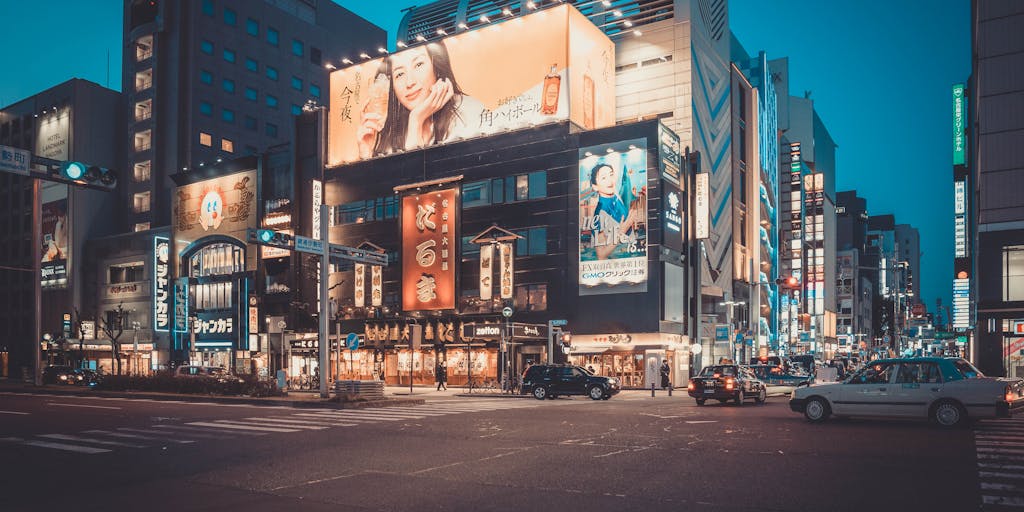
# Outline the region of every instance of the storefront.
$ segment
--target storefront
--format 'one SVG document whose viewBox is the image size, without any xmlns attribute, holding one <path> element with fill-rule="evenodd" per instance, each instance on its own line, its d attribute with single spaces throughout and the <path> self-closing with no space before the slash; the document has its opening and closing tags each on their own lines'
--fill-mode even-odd
<svg viewBox="0 0 1024 512">
<path fill-rule="evenodd" d="M 660 388 L 660 368 L 663 361 L 667 359 L 670 369 L 670 380 L 675 387 L 684 386 L 688 383 L 690 362 L 687 336 L 659 333 L 575 335 L 572 342 L 572 350 L 568 360 L 572 363 L 590 369 L 596 374 L 618 378 L 624 388 L 641 388 L 648 389 L 653 384 Z"/>
</svg>

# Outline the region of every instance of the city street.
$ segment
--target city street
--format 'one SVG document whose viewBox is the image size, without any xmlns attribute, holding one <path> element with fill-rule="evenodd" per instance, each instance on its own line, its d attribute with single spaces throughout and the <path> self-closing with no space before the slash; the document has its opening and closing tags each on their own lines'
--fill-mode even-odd
<svg viewBox="0 0 1024 512">
<path fill-rule="evenodd" d="M 169 402 L 129 399 L 0 394 L 0 459 L 6 461 L 2 489 L 6 510 L 236 510 L 768 510 L 978 510 L 982 503 L 1002 503 L 982 510 L 1024 506 L 1018 472 L 1024 465 L 1024 444 L 1014 439 L 1024 432 L 1022 419 L 980 422 L 967 429 L 944 431 L 923 422 L 849 420 L 813 425 L 789 410 L 785 397 L 771 397 L 766 405 L 696 405 L 683 392 L 651 399 L 648 392 L 627 391 L 605 402 L 578 398 L 546 401 L 497 397 L 426 396 L 426 405 L 346 410 Z"/>
</svg>

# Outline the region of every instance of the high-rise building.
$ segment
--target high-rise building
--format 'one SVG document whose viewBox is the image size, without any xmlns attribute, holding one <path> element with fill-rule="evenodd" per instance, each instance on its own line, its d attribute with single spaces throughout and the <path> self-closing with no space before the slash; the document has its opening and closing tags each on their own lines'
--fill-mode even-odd
<svg viewBox="0 0 1024 512">
<path fill-rule="evenodd" d="M 865 199 L 858 196 L 856 191 L 837 191 L 837 230 L 836 234 L 837 262 L 836 288 L 837 292 L 837 336 L 839 340 L 840 352 L 845 352 L 844 347 L 853 352 L 866 349 L 872 342 L 872 311 L 877 279 L 877 257 L 870 256 L 867 251 L 868 212 Z"/>
<path fill-rule="evenodd" d="M 977 322 L 965 322 L 969 328 L 973 324 L 976 347 L 973 353 L 981 370 L 988 375 L 1024 376 L 1024 272 L 1024 164 L 1020 141 L 1024 134 L 1024 116 L 1020 113 L 1024 100 L 1024 77 L 1017 71 L 1024 58 L 1024 4 L 1011 0 L 974 0 L 972 4 L 972 75 L 967 87 L 966 155 L 954 152 L 954 171 L 956 180 L 964 174 L 956 166 L 962 164 L 969 177 L 967 201 L 970 220 L 971 269 L 958 268 L 973 290 L 977 316 Z M 954 288 L 954 322 L 957 324 L 958 303 L 957 283 Z"/>
</svg>

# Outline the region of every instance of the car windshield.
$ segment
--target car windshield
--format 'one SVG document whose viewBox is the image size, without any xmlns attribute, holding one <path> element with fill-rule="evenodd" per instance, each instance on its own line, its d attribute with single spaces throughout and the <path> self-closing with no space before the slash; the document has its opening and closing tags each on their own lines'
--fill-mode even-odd
<svg viewBox="0 0 1024 512">
<path fill-rule="evenodd" d="M 979 378 L 984 377 L 984 374 L 969 362 L 963 359 L 956 359 L 953 363 L 956 368 L 965 379 Z"/>
<path fill-rule="evenodd" d="M 732 376 L 736 375 L 736 366 L 710 366 L 705 368 L 701 371 L 700 376 L 707 377 Z"/>
</svg>

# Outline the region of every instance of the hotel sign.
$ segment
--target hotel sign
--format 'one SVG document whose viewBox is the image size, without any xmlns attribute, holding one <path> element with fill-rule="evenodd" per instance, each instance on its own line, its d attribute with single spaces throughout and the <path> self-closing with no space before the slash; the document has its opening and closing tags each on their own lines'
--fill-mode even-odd
<svg viewBox="0 0 1024 512">
<path fill-rule="evenodd" d="M 965 165 L 965 121 L 966 109 L 964 103 L 964 84 L 953 84 L 953 165 Z"/>
</svg>

